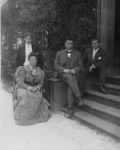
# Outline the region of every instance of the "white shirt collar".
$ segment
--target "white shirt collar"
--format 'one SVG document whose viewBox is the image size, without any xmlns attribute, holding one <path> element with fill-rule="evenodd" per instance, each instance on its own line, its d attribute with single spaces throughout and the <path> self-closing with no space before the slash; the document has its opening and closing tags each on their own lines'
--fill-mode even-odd
<svg viewBox="0 0 120 150">
<path fill-rule="evenodd" d="M 98 52 L 99 48 L 95 49 L 92 50 Z"/>
<path fill-rule="evenodd" d="M 25 60 L 24 65 L 25 65 L 29 64 L 28 57 L 29 55 L 32 51 L 32 44 L 30 43 L 31 44 L 25 43 Z"/>
<path fill-rule="evenodd" d="M 93 49 L 93 55 L 92 56 L 94 60 L 96 54 L 99 50 L 99 48 L 95 49 Z"/>
</svg>

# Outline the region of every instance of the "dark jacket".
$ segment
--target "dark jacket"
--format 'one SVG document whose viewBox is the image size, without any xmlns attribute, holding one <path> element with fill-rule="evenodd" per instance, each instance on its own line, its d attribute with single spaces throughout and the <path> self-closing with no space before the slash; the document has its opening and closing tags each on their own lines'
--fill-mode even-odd
<svg viewBox="0 0 120 150">
<path fill-rule="evenodd" d="M 25 61 L 25 44 L 24 44 L 20 47 L 19 47 L 16 59 L 16 63 L 17 67 L 19 66 L 23 66 Z M 33 52 L 35 52 L 37 54 L 38 58 L 38 64 L 37 65 L 41 67 L 42 69 L 44 64 L 43 61 L 43 57 L 40 51 L 38 46 L 32 43 L 32 48 Z"/>
<path fill-rule="evenodd" d="M 64 50 L 60 50 L 62 51 L 57 52 L 56 57 L 54 64 L 55 69 L 60 73 L 63 73 L 64 69 L 74 69 L 77 74 L 80 70 L 82 70 L 83 67 L 82 62 L 81 56 L 80 52 L 79 52 L 75 50 L 72 51 L 72 53 L 71 58 L 68 58 L 67 55 L 66 49 Z"/>
<path fill-rule="evenodd" d="M 83 60 L 84 66 L 85 68 L 89 68 L 92 64 L 94 64 L 96 68 L 100 67 L 105 65 L 105 51 L 101 48 L 100 47 L 94 58 L 93 60 L 93 49 L 91 48 L 89 49 L 87 49 L 83 56 Z"/>
</svg>

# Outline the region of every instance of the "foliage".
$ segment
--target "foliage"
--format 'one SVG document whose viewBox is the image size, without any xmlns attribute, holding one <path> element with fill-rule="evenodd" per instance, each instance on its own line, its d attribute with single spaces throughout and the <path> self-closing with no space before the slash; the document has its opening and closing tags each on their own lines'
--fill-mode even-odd
<svg viewBox="0 0 120 150">
<path fill-rule="evenodd" d="M 90 41 L 93 36 L 96 36 L 97 31 L 96 26 L 97 28 L 97 9 L 96 11 L 97 5 L 97 0 L 61 0 L 9 0 L 8 6 L 6 10 L 2 10 L 2 26 L 3 34 L 5 35 L 6 39 L 6 46 L 10 47 L 9 48 L 7 52 L 2 49 L 2 54 L 4 58 L 3 63 L 4 72 L 7 72 L 10 68 L 11 72 L 10 70 L 11 73 L 14 66 L 12 62 L 10 61 L 15 59 L 15 55 L 13 50 L 13 46 L 16 42 L 17 37 L 19 32 L 20 33 L 22 37 L 25 32 L 31 32 L 33 37 L 33 40 L 39 44 L 40 50 L 42 50 L 45 58 L 45 69 L 50 71 L 51 69 L 53 72 L 53 63 L 56 51 L 61 50 L 64 46 L 63 42 L 64 44 L 65 37 L 71 35 L 75 38 L 77 50 L 81 49 L 82 45 L 90 44 L 89 43 Z M 11 42 L 7 42 L 7 40 L 11 39 L 12 38 Z M 10 13 L 8 12 L 11 12 L 12 17 L 10 17 Z M 8 60 L 8 57 L 12 58 L 10 59 L 12 60 Z M 12 47 L 8 46 L 11 44 L 12 46 Z M 11 34 L 11 36 L 8 35 Z"/>
<path fill-rule="evenodd" d="M 59 36 L 62 37 L 63 37 L 67 35 L 73 36 L 75 40 L 79 49 L 79 45 L 83 44 L 81 45 L 89 44 L 92 37 L 97 35 L 97 1 L 95 0 L 73 0 L 75 1 L 69 0 L 62 0 L 64 1 L 57 0 L 57 18 L 56 20 L 59 25 L 59 28 L 57 28 L 62 30 L 58 33 L 62 33 L 63 34 Z M 61 45 L 61 42 L 60 43 Z"/>
<path fill-rule="evenodd" d="M 10 58 L 9 52 L 7 51 L 9 51 L 8 47 L 4 46 L 2 46 L 2 50 L 1 55 L 2 55 L 1 66 L 1 75 L 4 80 L 10 80 L 14 77 L 12 77 L 12 73 L 11 72 L 13 71 L 12 66 L 11 59 L 7 59 Z"/>
<path fill-rule="evenodd" d="M 22 0 L 17 0 L 16 3 L 16 9 L 17 13 L 16 18 L 16 26 L 20 28 L 18 29 L 22 32 L 26 32 L 27 31 L 32 32 L 34 40 L 35 39 L 41 38 L 40 36 L 43 31 L 44 34 L 46 30 L 47 32 L 50 25 L 54 20 L 55 16 L 55 8 L 54 0 Z"/>
</svg>

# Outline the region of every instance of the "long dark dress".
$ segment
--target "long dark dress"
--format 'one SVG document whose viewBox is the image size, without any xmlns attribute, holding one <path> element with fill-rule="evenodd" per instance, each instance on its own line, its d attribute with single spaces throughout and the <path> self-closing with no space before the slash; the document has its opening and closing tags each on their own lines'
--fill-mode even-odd
<svg viewBox="0 0 120 150">
<path fill-rule="evenodd" d="M 38 86 L 42 86 L 44 81 L 44 72 L 38 67 L 35 68 L 35 74 L 33 74 L 33 72 L 31 69 L 30 65 L 26 65 L 28 66 L 20 67 L 18 68 L 15 74 L 16 86 L 14 93 L 14 118 L 16 122 L 16 124 L 21 125 L 28 125 L 35 124 L 39 122 L 43 122 L 48 120 L 50 117 L 49 103 L 47 101 L 43 96 L 41 91 L 39 90 L 35 92 L 32 92 L 28 90 L 28 86 L 33 86 L 31 87 Z"/>
</svg>

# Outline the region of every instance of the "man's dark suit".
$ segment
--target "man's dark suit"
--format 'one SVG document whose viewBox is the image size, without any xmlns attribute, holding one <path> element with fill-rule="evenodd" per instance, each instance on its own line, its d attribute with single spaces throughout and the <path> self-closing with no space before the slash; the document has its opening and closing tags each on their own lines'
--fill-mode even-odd
<svg viewBox="0 0 120 150">
<path fill-rule="evenodd" d="M 58 52 L 57 51 L 56 58 L 54 64 L 55 68 L 59 73 L 64 81 L 68 84 L 68 106 L 69 108 L 72 107 L 73 103 L 73 93 L 75 97 L 81 97 L 81 95 L 78 84 L 78 79 L 79 73 L 83 66 L 82 67 L 82 62 L 81 55 L 78 51 L 74 50 L 72 51 L 71 58 L 68 58 L 67 55 L 67 51 L 66 49 Z M 75 74 L 65 73 L 64 74 L 64 69 L 73 69 L 75 70 Z"/>
<path fill-rule="evenodd" d="M 16 59 L 16 63 L 17 67 L 20 66 L 24 65 L 26 55 L 25 57 L 25 42 L 23 45 L 19 47 Z M 40 51 L 38 46 L 32 43 L 31 46 L 32 44 L 32 51 L 37 54 L 38 58 L 38 67 L 39 65 L 42 69 L 43 67 L 43 57 Z"/>
<path fill-rule="evenodd" d="M 105 82 L 105 53 L 103 49 L 101 48 L 100 47 L 96 54 L 93 60 L 93 49 L 91 48 L 87 50 L 86 50 L 85 54 L 83 56 L 83 60 L 85 71 L 85 77 L 86 75 L 89 71 L 90 66 L 93 64 L 95 66 L 95 70 L 94 68 L 93 71 L 97 71 L 99 74 L 100 82 L 100 86 L 103 86 Z"/>
</svg>

